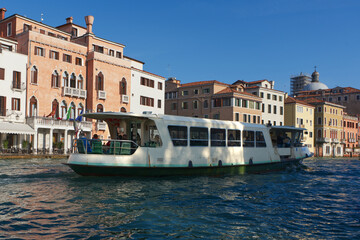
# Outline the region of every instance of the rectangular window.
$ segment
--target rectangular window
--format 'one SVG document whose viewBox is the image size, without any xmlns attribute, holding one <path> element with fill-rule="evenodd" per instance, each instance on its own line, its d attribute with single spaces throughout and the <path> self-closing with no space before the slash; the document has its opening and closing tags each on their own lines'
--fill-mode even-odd
<svg viewBox="0 0 360 240">
<path fill-rule="evenodd" d="M 271 113 L 271 105 L 269 103 L 268 108 L 268 113 Z"/>
<path fill-rule="evenodd" d="M 21 72 L 13 71 L 13 88 L 20 89 L 21 87 Z"/>
<path fill-rule="evenodd" d="M 225 138 L 225 129 L 211 128 L 211 146 L 224 146 L 226 145 Z"/>
<path fill-rule="evenodd" d="M 248 106 L 248 100 L 242 100 L 242 107 L 247 108 Z"/>
<path fill-rule="evenodd" d="M 49 56 L 52 60 L 53 59 L 59 60 L 59 52 L 58 52 L 51 50 Z"/>
<path fill-rule="evenodd" d="M 198 101 L 196 100 L 194 101 L 193 102 L 193 109 L 198 109 Z"/>
<path fill-rule="evenodd" d="M 231 100 L 230 98 L 224 98 L 223 101 L 223 106 L 230 106 Z"/>
<path fill-rule="evenodd" d="M 277 106 L 274 105 L 273 108 L 273 114 L 277 114 Z"/>
<path fill-rule="evenodd" d="M 199 94 L 199 90 L 197 89 L 194 90 L 194 95 L 198 95 Z"/>
<path fill-rule="evenodd" d="M 245 122 L 246 124 L 247 120 L 247 114 L 243 114 L 243 122 Z"/>
<path fill-rule="evenodd" d="M 171 110 L 177 110 L 177 103 L 171 103 Z"/>
<path fill-rule="evenodd" d="M 229 130 L 227 131 L 228 133 L 228 146 L 231 147 L 241 146 L 241 134 L 240 130 Z"/>
<path fill-rule="evenodd" d="M 115 55 L 115 51 L 113 50 L 109 50 L 109 54 L 110 56 L 114 56 Z"/>
<path fill-rule="evenodd" d="M 254 109 L 254 102 L 253 101 L 249 101 L 249 107 L 250 109 Z"/>
<path fill-rule="evenodd" d="M 213 102 L 213 107 L 221 107 L 221 99 L 217 98 L 219 99 L 214 99 Z"/>
<path fill-rule="evenodd" d="M 12 98 L 12 110 L 20 111 L 20 99 L 18 98 Z"/>
<path fill-rule="evenodd" d="M 266 147 L 266 142 L 264 137 L 263 132 L 259 131 L 256 131 L 256 147 Z"/>
<path fill-rule="evenodd" d="M 5 69 L 4 68 L 0 68 L 0 80 L 5 80 Z"/>
<path fill-rule="evenodd" d="M 81 66 L 82 66 L 82 59 L 78 57 L 76 57 L 75 60 L 75 64 Z"/>
<path fill-rule="evenodd" d="M 272 98 L 275 102 L 277 99 L 277 95 L 273 95 L 273 98 Z"/>
<path fill-rule="evenodd" d="M 41 29 L 39 30 L 41 34 L 45 34 L 45 30 Z"/>
<path fill-rule="evenodd" d="M 104 53 L 104 47 L 93 44 L 93 49 L 95 52 Z"/>
<path fill-rule="evenodd" d="M 253 123 L 256 123 L 256 117 L 257 116 L 253 115 Z"/>
<path fill-rule="evenodd" d="M 243 131 L 243 147 L 254 147 L 255 144 L 254 143 L 255 138 L 254 137 L 254 131 Z"/>
<path fill-rule="evenodd" d="M 154 107 L 154 99 L 152 98 L 141 96 L 140 97 L 140 105 L 149 106 Z"/>
<path fill-rule="evenodd" d="M 282 102 L 282 96 L 279 96 L 279 101 Z"/>
<path fill-rule="evenodd" d="M 149 87 L 154 88 L 154 80 L 152 80 L 147 78 L 141 77 L 140 80 L 141 85 L 143 85 Z"/>
<path fill-rule="evenodd" d="M 182 91 L 182 96 L 187 96 L 188 95 L 188 91 L 187 90 L 183 90 L 185 91 Z"/>
<path fill-rule="evenodd" d="M 271 99 L 271 94 L 267 94 L 267 99 L 271 100 L 269 99 Z"/>
<path fill-rule="evenodd" d="M 162 90 L 162 83 L 160 82 L 158 82 L 158 89 L 161 90 Z"/>
<path fill-rule="evenodd" d="M 262 104 L 262 112 L 265 112 L 265 104 Z"/>
<path fill-rule="evenodd" d="M 187 127 L 185 126 L 168 126 L 168 130 L 174 146 L 187 146 L 188 137 L 187 136 Z"/>
<path fill-rule="evenodd" d="M 260 97 L 263 98 L 264 98 L 264 93 L 262 92 L 260 92 Z"/>
<path fill-rule="evenodd" d="M 240 119 L 239 113 L 235 113 L 235 121 L 239 121 Z"/>
<path fill-rule="evenodd" d="M 67 54 L 63 54 L 63 61 L 66 62 L 71 63 L 72 61 L 72 56 Z"/>
<path fill-rule="evenodd" d="M 118 58 L 122 58 L 122 53 L 118 51 L 116 53 L 116 57 Z"/>
<path fill-rule="evenodd" d="M 208 88 L 204 88 L 203 90 L 202 88 L 202 93 L 205 94 L 206 94 L 210 93 L 210 89 Z"/>
<path fill-rule="evenodd" d="M 182 109 L 188 109 L 188 102 L 182 102 Z"/>
<path fill-rule="evenodd" d="M 283 115 L 283 107 L 281 105 L 280 110 L 280 115 Z"/>
<path fill-rule="evenodd" d="M 41 56 L 45 57 L 45 52 L 44 48 L 39 47 L 35 47 L 35 55 Z"/>
<path fill-rule="evenodd" d="M 190 127 L 190 146 L 208 146 L 208 128 L 200 127 Z"/>
<path fill-rule="evenodd" d="M 0 96 L 0 116 L 6 116 L 6 97 L 4 96 Z"/>
<path fill-rule="evenodd" d="M 11 22 L 7 24 L 7 36 L 11 36 L 12 34 L 12 23 Z"/>
<path fill-rule="evenodd" d="M 260 102 L 256 102 L 256 109 L 259 110 L 260 110 Z"/>
<path fill-rule="evenodd" d="M 161 100 L 159 98 L 158 103 L 158 108 L 161 108 Z"/>
</svg>

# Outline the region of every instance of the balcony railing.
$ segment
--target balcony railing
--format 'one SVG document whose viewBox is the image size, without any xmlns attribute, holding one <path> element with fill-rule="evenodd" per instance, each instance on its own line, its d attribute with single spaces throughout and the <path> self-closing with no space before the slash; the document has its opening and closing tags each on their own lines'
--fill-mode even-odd
<svg viewBox="0 0 360 240">
<path fill-rule="evenodd" d="M 97 126 L 96 124 L 97 128 L 97 130 L 105 131 L 106 130 L 106 126 L 107 126 L 105 122 L 97 122 Z"/>
<path fill-rule="evenodd" d="M 319 142 L 328 142 L 329 143 L 330 142 L 330 138 L 316 138 L 316 141 Z"/>
<path fill-rule="evenodd" d="M 82 89 L 73 88 L 69 87 L 63 87 L 63 95 L 66 96 L 82 98 L 86 99 L 86 97 L 87 91 Z"/>
<path fill-rule="evenodd" d="M 98 90 L 98 99 L 104 99 L 105 101 L 106 97 L 106 92 L 102 90 Z"/>
<path fill-rule="evenodd" d="M 33 116 L 35 117 L 28 117 L 27 120 L 27 124 L 28 124 L 33 128 L 37 128 L 41 127 L 46 128 L 56 128 L 72 130 L 74 129 L 74 126 L 73 121 L 56 119 L 55 118 L 43 117 Z M 92 122 L 85 121 L 81 121 L 81 126 L 82 130 L 91 131 L 92 127 Z"/>
<path fill-rule="evenodd" d="M 16 82 L 13 82 L 11 86 L 11 89 L 14 91 L 24 91 L 26 88 L 26 83 L 24 82 L 20 83 Z"/>
</svg>

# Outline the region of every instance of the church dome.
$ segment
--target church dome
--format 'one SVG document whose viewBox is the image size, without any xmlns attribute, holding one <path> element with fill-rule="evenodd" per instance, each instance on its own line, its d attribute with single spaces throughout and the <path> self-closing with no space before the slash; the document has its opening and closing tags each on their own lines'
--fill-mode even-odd
<svg viewBox="0 0 360 240">
<path fill-rule="evenodd" d="M 324 84 L 320 82 L 312 82 L 308 84 L 304 87 L 303 91 L 308 91 L 317 90 L 328 89 L 328 87 Z"/>
<path fill-rule="evenodd" d="M 328 89 L 328 88 L 325 84 L 320 82 L 319 80 L 319 76 L 320 74 L 315 70 L 312 74 L 312 81 L 303 88 L 303 91 L 307 91 L 318 90 Z"/>
</svg>

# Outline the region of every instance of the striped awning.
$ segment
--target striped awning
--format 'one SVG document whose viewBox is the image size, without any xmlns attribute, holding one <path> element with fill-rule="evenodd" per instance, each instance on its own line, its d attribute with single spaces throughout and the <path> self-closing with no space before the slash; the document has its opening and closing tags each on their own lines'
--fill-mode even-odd
<svg viewBox="0 0 360 240">
<path fill-rule="evenodd" d="M 24 134 L 31 135 L 35 134 L 35 130 L 28 125 L 29 124 L 18 123 L 0 122 L 0 133 L 19 134 Z"/>
</svg>

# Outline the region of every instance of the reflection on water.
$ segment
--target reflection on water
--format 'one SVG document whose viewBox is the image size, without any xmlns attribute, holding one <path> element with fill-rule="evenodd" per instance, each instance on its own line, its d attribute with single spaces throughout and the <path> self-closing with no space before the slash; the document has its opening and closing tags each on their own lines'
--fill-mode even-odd
<svg viewBox="0 0 360 240">
<path fill-rule="evenodd" d="M 216 177 L 136 178 L 80 177 L 60 163 L 66 160 L 36 159 L 26 160 L 0 160 L 0 238 L 8 238 L 12 237 L 30 239 L 47 238 L 63 238 L 67 239 L 90 238 L 97 239 L 110 238 L 188 238 L 225 239 L 229 238 L 316 239 L 358 238 L 360 226 L 359 220 L 360 212 L 359 202 L 360 196 L 360 160 L 308 160 L 304 162 L 304 167 L 277 173 Z"/>
</svg>

